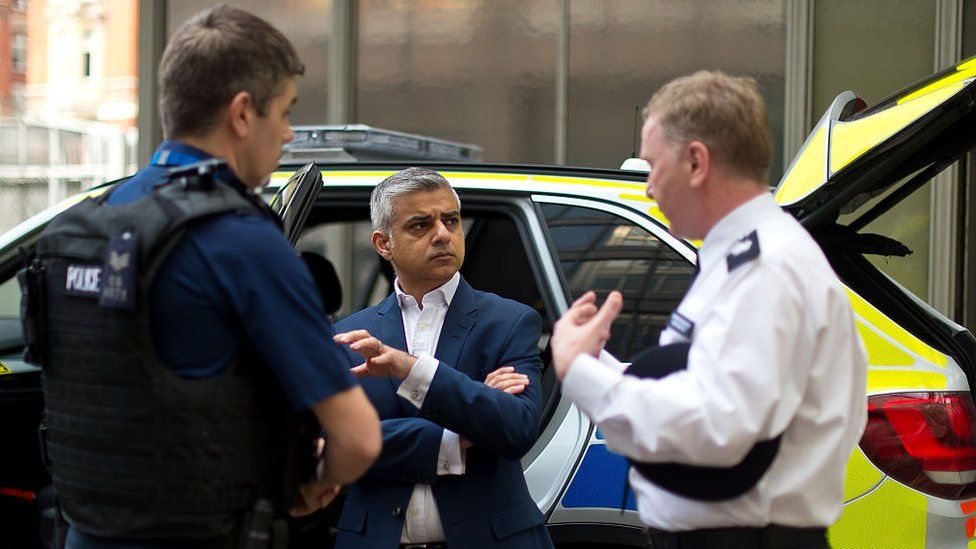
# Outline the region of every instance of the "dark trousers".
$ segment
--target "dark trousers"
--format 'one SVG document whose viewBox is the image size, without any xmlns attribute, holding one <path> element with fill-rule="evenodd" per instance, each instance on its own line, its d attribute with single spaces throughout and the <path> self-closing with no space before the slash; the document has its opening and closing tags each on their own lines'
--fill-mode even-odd
<svg viewBox="0 0 976 549">
<path fill-rule="evenodd" d="M 649 547 L 653 549 L 725 549 L 729 548 L 754 549 L 829 549 L 825 528 L 800 528 L 772 525 L 764 527 L 747 527 L 703 529 L 680 532 L 668 532 L 652 528 L 648 529 Z"/>
</svg>

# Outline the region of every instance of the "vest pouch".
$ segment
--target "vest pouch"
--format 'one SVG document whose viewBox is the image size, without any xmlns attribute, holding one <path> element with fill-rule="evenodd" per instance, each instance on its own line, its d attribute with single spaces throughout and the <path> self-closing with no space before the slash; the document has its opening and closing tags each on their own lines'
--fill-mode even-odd
<svg viewBox="0 0 976 549">
<path fill-rule="evenodd" d="M 18 271 L 17 278 L 21 291 L 21 308 L 20 312 L 23 336 L 25 345 L 23 359 L 27 362 L 41 367 L 45 363 L 44 352 L 46 345 L 45 337 L 46 323 L 46 267 L 38 258 L 31 258 L 27 266 Z"/>
</svg>

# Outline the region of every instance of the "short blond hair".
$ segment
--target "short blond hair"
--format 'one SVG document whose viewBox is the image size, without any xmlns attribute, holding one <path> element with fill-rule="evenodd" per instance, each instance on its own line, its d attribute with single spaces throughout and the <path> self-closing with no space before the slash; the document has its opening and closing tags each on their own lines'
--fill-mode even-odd
<svg viewBox="0 0 976 549">
<path fill-rule="evenodd" d="M 772 143 L 765 104 L 754 79 L 747 77 L 733 77 L 718 71 L 699 71 L 693 74 L 675 79 L 664 86 L 653 95 L 644 110 L 645 118 L 654 116 L 670 142 L 678 144 L 700 141 L 706 145 L 713 156 L 720 160 L 722 165 L 740 175 L 762 182 L 766 179 L 772 153 Z"/>
</svg>

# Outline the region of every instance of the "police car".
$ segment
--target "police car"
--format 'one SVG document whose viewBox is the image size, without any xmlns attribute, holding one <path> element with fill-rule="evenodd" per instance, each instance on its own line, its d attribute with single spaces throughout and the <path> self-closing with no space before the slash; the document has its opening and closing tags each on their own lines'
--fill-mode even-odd
<svg viewBox="0 0 976 549">
<path fill-rule="evenodd" d="M 904 255 L 908 248 L 889 236 L 870 234 L 871 223 L 976 145 L 976 60 L 970 60 L 902 91 L 868 109 L 853 93 L 841 94 L 821 120 L 773 193 L 777 200 L 812 232 L 845 285 L 870 359 L 867 388 L 869 419 L 864 437 L 848 461 L 844 514 L 828 532 L 833 547 L 963 548 L 976 541 L 976 337 L 923 303 L 873 265 L 867 255 Z M 461 196 L 468 251 L 462 273 L 474 287 L 515 299 L 537 309 L 545 321 L 539 348 L 546 366 L 543 378 L 544 411 L 538 441 L 523 459 L 528 486 L 558 546 L 645 547 L 646 543 L 632 496 L 625 490 L 626 460 L 608 451 L 599 431 L 559 392 L 549 361 L 548 330 L 576 295 L 593 288 L 602 297 L 614 289 L 624 293 L 624 307 L 607 348 L 623 361 L 655 341 L 692 279 L 696 244 L 671 237 L 660 209 L 644 195 L 644 174 L 625 170 L 490 165 L 465 162 L 430 162 L 451 181 Z M 321 281 L 326 308 L 337 318 L 381 300 L 391 289 L 391 272 L 369 247 L 368 196 L 375 183 L 409 163 L 322 163 L 301 171 L 297 163 L 281 167 L 270 185 L 281 191 L 273 201 L 284 217 L 288 233 Z M 23 223 L 0 240 L 0 454 L 0 533 L 31 544 L 39 526 L 37 494 L 50 482 L 40 460 L 36 432 L 42 408 L 38 371 L 20 360 L 19 295 L 13 276 L 20 262 L 18 249 L 29 246 L 58 208 Z"/>
</svg>

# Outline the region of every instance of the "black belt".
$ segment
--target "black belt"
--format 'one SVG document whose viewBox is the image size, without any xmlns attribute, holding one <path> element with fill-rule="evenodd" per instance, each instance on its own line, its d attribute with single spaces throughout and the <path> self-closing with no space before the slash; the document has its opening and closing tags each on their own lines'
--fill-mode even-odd
<svg viewBox="0 0 976 549">
<path fill-rule="evenodd" d="M 408 543 L 400 544 L 399 547 L 401 549 L 447 549 L 447 544 L 444 542 L 432 542 L 428 543 Z"/>
<path fill-rule="evenodd" d="M 680 532 L 669 532 L 652 528 L 647 529 L 651 549 L 724 549 L 732 547 L 747 549 L 827 549 L 826 528 L 802 528 L 774 525 L 764 527 L 737 527 L 693 530 Z"/>
</svg>

